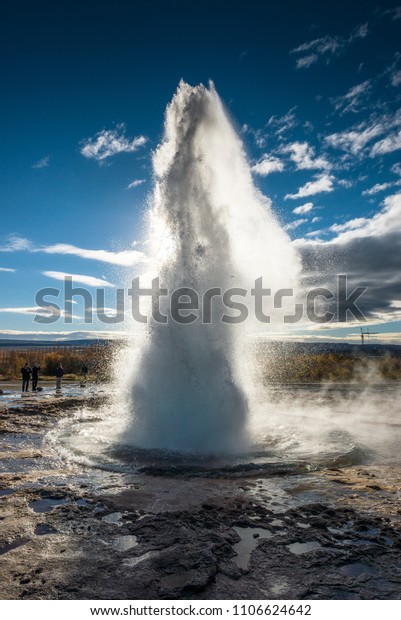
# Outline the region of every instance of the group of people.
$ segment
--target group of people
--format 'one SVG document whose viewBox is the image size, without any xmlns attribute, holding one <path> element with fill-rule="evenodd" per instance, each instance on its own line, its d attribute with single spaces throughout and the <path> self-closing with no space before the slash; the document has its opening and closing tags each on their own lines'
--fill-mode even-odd
<svg viewBox="0 0 401 620">
<path fill-rule="evenodd" d="M 32 377 L 32 391 L 34 392 L 38 391 L 38 385 L 40 366 L 38 363 L 35 363 L 31 369 L 27 361 L 21 370 L 22 380 L 22 392 L 29 392 L 29 383 Z M 55 372 L 56 380 L 56 389 L 61 389 L 61 384 L 62 378 L 64 374 L 64 370 L 60 362 Z"/>
<path fill-rule="evenodd" d="M 30 365 L 27 361 L 21 370 L 22 380 L 22 392 L 29 392 L 29 383 L 32 378 L 32 391 L 35 392 L 42 389 L 38 387 L 40 365 L 36 362 L 31 369 Z M 64 370 L 60 362 L 55 372 L 56 382 L 56 389 L 59 390 L 61 389 L 62 378 L 64 375 Z M 85 381 L 86 381 L 89 370 L 86 364 L 83 364 L 81 371 L 81 375 L 83 375 Z"/>
<path fill-rule="evenodd" d="M 38 381 L 39 377 L 40 365 L 37 363 L 34 364 L 32 369 L 27 362 L 21 370 L 22 380 L 22 391 L 29 391 L 29 382 L 32 377 L 32 391 L 37 391 Z"/>
</svg>

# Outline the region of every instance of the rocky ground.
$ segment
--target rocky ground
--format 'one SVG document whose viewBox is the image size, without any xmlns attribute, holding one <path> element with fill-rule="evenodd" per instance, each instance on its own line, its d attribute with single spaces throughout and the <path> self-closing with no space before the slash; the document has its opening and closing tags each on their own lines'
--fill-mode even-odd
<svg viewBox="0 0 401 620">
<path fill-rule="evenodd" d="M 51 448 L 42 441 L 44 431 L 82 404 L 82 397 L 28 403 L 0 412 L 0 465 L 2 472 L 0 489 L 0 599 L 386 599 L 401 599 L 401 476 L 395 468 L 370 466 L 328 470 L 317 473 L 266 478 L 252 477 L 226 477 L 130 475 L 88 471 L 55 458 Z M 38 436 L 35 448 L 25 446 L 23 439 L 28 434 Z M 84 403 L 96 407 L 103 397 L 93 397 Z"/>
</svg>

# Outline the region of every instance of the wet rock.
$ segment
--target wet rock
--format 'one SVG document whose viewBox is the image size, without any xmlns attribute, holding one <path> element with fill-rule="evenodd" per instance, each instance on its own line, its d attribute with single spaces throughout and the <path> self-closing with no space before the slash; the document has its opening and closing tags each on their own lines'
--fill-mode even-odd
<svg viewBox="0 0 401 620">
<path fill-rule="evenodd" d="M 52 526 L 46 523 L 40 523 L 36 525 L 34 532 L 35 535 L 44 535 L 57 534 L 58 530 Z"/>
<path fill-rule="evenodd" d="M 224 575 L 232 579 L 237 580 L 241 578 L 243 574 L 243 572 L 237 564 L 233 562 L 224 562 L 224 561 L 219 563 L 219 572 Z"/>
<path fill-rule="evenodd" d="M 401 590 L 401 517 L 398 499 L 401 489 L 400 473 L 390 468 L 344 468 L 270 482 L 267 493 L 258 477 L 258 485 L 239 472 L 236 479 L 199 477 L 190 479 L 184 471 L 162 477 L 140 474 L 130 477 L 113 476 L 102 491 L 89 476 L 86 483 L 73 469 L 65 472 L 41 470 L 36 458 L 35 470 L 8 473 L 3 476 L 3 488 L 10 491 L 0 497 L 2 532 L 0 542 L 1 563 L 0 597 L 18 599 L 188 599 L 297 599 L 398 598 Z M 70 415 L 68 407 L 45 407 L 42 413 L 32 405 L 27 415 L 11 413 L 9 421 L 0 420 L 0 431 L 7 422 L 17 435 L 28 429 L 41 433 L 63 415 Z M 242 538 L 234 528 L 245 528 L 252 543 L 245 570 L 236 564 L 237 546 Z M 44 514 L 29 509 L 30 502 L 54 502 L 63 501 Z M 295 554 L 288 547 L 294 545 L 316 544 L 304 553 Z M 116 513 L 121 515 L 117 523 L 101 519 Z M 274 483 L 282 494 L 277 502 Z M 264 540 L 258 529 L 271 535 Z"/>
</svg>

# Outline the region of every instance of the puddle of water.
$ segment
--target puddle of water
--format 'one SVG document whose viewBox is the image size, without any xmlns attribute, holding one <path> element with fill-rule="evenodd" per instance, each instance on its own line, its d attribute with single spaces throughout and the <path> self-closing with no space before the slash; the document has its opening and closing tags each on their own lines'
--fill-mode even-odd
<svg viewBox="0 0 401 620">
<path fill-rule="evenodd" d="M 340 569 L 341 573 L 348 577 L 359 577 L 363 575 L 370 576 L 375 576 L 379 575 L 380 571 L 376 568 L 362 563 L 353 563 L 344 565 Z"/>
<path fill-rule="evenodd" d="M 286 525 L 284 521 L 280 519 L 275 519 L 269 524 L 274 527 L 285 527 Z"/>
<path fill-rule="evenodd" d="M 39 513 L 44 513 L 51 512 L 54 508 L 58 506 L 63 505 L 69 502 L 69 500 L 65 498 L 45 498 L 38 500 L 34 500 L 29 503 L 29 508 L 31 508 L 34 512 Z"/>
<path fill-rule="evenodd" d="M 55 534 L 59 531 L 52 526 L 45 523 L 40 523 L 36 525 L 34 532 L 35 535 L 44 535 Z"/>
<path fill-rule="evenodd" d="M 335 534 L 340 534 L 340 535 L 344 533 L 343 529 L 335 528 L 329 526 L 327 529 L 330 533 Z"/>
<path fill-rule="evenodd" d="M 112 513 L 109 513 L 109 514 L 102 517 L 102 521 L 113 524 L 122 525 L 122 524 L 118 522 L 120 521 L 123 515 L 121 512 L 116 512 Z"/>
<path fill-rule="evenodd" d="M 0 489 L 0 497 L 4 497 L 13 494 L 15 491 L 15 489 Z"/>
<path fill-rule="evenodd" d="M 21 539 L 17 539 L 10 543 L 6 544 L 1 547 L 0 548 L 0 555 L 6 554 L 7 553 L 12 550 L 24 545 L 29 542 L 29 539 L 23 538 L 19 538 Z"/>
<path fill-rule="evenodd" d="M 321 544 L 317 541 L 309 541 L 304 543 L 296 542 L 285 546 L 294 554 L 299 555 L 321 548 Z"/>
<path fill-rule="evenodd" d="M 312 526 L 311 525 L 307 523 L 297 522 L 296 525 L 297 526 L 300 528 L 304 529 L 308 529 Z"/>
<path fill-rule="evenodd" d="M 87 506 L 88 504 L 87 500 L 80 498 L 82 499 L 77 500 L 76 503 L 79 506 Z"/>
<path fill-rule="evenodd" d="M 358 533 L 364 536 L 375 537 L 380 533 L 380 528 L 372 527 L 366 528 L 368 527 L 365 527 L 358 529 Z"/>
<path fill-rule="evenodd" d="M 250 558 L 253 551 L 256 547 L 259 541 L 259 540 L 269 538 L 272 536 L 271 532 L 262 528 L 240 527 L 234 527 L 233 529 L 237 532 L 241 539 L 240 541 L 233 546 L 233 548 L 237 555 L 234 560 L 240 568 L 247 569 Z"/>
<path fill-rule="evenodd" d="M 362 546 L 375 544 L 370 540 L 360 539 L 344 539 L 342 542 L 342 544 L 347 544 L 357 546 Z"/>
<path fill-rule="evenodd" d="M 123 552 L 128 550 L 138 545 L 137 537 L 133 535 L 124 535 L 115 538 L 111 543 L 113 548 L 118 551 Z"/>
<path fill-rule="evenodd" d="M 157 556 L 159 552 L 157 551 L 149 551 L 137 557 L 128 558 L 124 560 L 123 564 L 128 567 L 133 567 L 144 561 L 149 559 L 152 557 Z"/>
<path fill-rule="evenodd" d="M 165 585 L 172 587 L 181 587 L 186 585 L 190 581 L 193 576 L 195 576 L 197 571 L 192 569 L 183 573 L 171 575 L 167 576 L 164 580 Z"/>
<path fill-rule="evenodd" d="M 335 600 L 360 600 L 360 596 L 355 592 L 346 590 L 338 589 L 333 592 Z"/>
</svg>

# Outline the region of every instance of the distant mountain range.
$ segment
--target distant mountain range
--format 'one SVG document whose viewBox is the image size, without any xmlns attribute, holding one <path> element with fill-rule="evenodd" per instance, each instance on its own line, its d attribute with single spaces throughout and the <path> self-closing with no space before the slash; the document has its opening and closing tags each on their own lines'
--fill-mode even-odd
<svg viewBox="0 0 401 620">
<path fill-rule="evenodd" d="M 374 357 L 379 357 L 387 355 L 392 355 L 401 358 L 401 345 L 387 344 L 373 344 L 369 343 L 361 344 L 355 344 L 332 342 L 300 342 L 278 341 L 264 341 L 254 345 L 257 350 L 268 350 L 272 355 L 295 354 L 314 355 L 331 353 L 358 356 L 362 354 Z M 84 347 L 96 344 L 101 345 L 106 345 L 112 342 L 116 342 L 115 338 L 111 339 L 99 338 L 73 338 L 69 340 L 28 340 L 6 338 L 8 339 L 0 339 L 0 349 L 16 349 L 21 350 L 47 348 L 55 348 Z"/>
<path fill-rule="evenodd" d="M 115 342 L 115 339 L 111 340 L 100 338 L 92 338 L 90 339 L 55 340 L 38 340 L 6 339 L 0 339 L 0 349 L 17 349 L 21 350 L 45 348 L 54 348 L 83 347 L 95 344 L 99 344 L 106 345 L 111 342 Z"/>
<path fill-rule="evenodd" d="M 387 344 L 376 344 L 370 343 L 360 344 L 356 344 L 332 342 L 304 342 L 272 341 L 258 344 L 255 346 L 263 349 L 268 348 L 272 355 L 277 354 L 301 354 L 312 355 L 334 353 L 354 356 L 365 355 L 372 357 L 381 357 L 389 354 L 401 358 L 401 345 Z"/>
<path fill-rule="evenodd" d="M 124 338 L 124 332 L 102 331 L 75 331 L 71 332 L 57 332 L 53 333 L 49 332 L 48 334 L 31 332 L 12 334 L 14 333 L 0 333 L 0 343 L 5 342 L 44 342 L 55 343 L 70 342 L 78 340 L 113 340 L 117 338 Z"/>
</svg>

